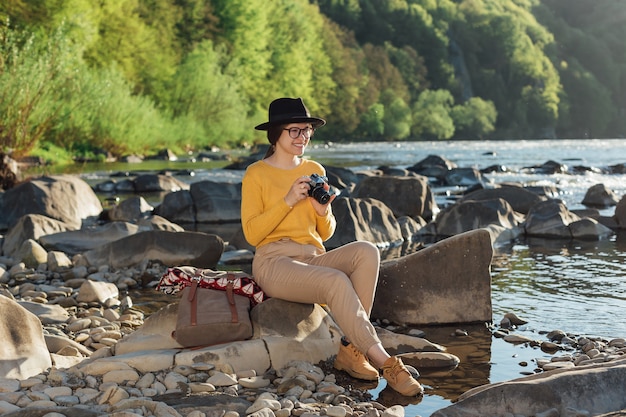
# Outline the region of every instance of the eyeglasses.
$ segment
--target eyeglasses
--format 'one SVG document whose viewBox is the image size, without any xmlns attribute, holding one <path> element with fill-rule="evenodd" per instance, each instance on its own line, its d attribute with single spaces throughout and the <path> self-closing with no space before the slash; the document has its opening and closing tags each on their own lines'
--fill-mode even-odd
<svg viewBox="0 0 626 417">
<path fill-rule="evenodd" d="M 296 127 L 292 127 L 290 128 L 285 128 L 282 130 L 286 130 L 289 132 L 289 136 L 293 139 L 296 139 L 302 135 L 306 138 L 309 138 L 313 136 L 314 130 L 314 129 L 310 127 L 300 128 Z"/>
</svg>

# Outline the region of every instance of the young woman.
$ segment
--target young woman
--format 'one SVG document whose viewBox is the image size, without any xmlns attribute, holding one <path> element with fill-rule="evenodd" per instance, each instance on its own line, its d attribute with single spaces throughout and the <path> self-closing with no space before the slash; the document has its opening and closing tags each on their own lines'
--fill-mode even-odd
<svg viewBox="0 0 626 417">
<path fill-rule="evenodd" d="M 269 296 L 295 302 L 326 304 L 345 335 L 334 363 L 336 369 L 345 371 L 353 377 L 366 380 L 378 380 L 380 369 L 389 386 L 403 395 L 414 396 L 424 391 L 399 358 L 390 356 L 384 349 L 369 318 L 373 303 L 379 272 L 380 254 L 373 244 L 363 241 L 353 242 L 327 252 L 323 244 L 335 231 L 336 223 L 331 207 L 333 194 L 324 205 L 309 195 L 312 174 L 324 176 L 326 171 L 318 162 L 301 158 L 315 130 L 325 124 L 325 120 L 311 116 L 301 98 L 278 98 L 269 105 L 269 121 L 258 125 L 254 129 L 267 131 L 267 136 L 271 145 L 264 159 L 251 164 L 243 177 L 241 215 L 244 234 L 249 243 L 257 248 L 251 269 L 255 279 Z"/>
</svg>

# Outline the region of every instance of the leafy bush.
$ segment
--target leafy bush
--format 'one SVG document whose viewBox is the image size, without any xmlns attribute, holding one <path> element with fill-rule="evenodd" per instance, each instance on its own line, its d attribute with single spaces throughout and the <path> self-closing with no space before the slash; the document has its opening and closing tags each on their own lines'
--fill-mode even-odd
<svg viewBox="0 0 626 417">
<path fill-rule="evenodd" d="M 34 36 L 25 36 L 9 29 L 8 25 L 0 27 L 0 150 L 18 157 L 28 154 L 53 127 L 63 108 L 63 103 L 58 97 L 71 87 L 72 74 L 70 68 L 75 60 L 61 31 L 57 31 L 47 43 Z"/>
</svg>

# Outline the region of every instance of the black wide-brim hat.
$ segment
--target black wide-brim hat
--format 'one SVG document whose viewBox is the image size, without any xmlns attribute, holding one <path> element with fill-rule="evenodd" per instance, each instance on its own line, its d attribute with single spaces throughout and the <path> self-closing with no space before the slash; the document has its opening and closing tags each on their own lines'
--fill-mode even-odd
<svg viewBox="0 0 626 417">
<path fill-rule="evenodd" d="M 323 119 L 311 116 L 302 99 L 303 98 L 278 98 L 270 103 L 269 110 L 269 121 L 258 125 L 254 128 L 257 130 L 268 130 L 269 127 L 276 125 L 294 123 L 311 123 L 314 128 L 322 127 L 327 122 Z"/>
</svg>

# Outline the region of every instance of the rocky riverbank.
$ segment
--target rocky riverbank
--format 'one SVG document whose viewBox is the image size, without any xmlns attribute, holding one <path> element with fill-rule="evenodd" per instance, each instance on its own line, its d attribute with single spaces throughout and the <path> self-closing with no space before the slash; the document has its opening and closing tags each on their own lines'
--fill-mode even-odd
<svg viewBox="0 0 626 417">
<path fill-rule="evenodd" d="M 0 282 L 4 284 L 3 295 L 35 314 L 43 325 L 43 334 L 52 362 L 48 370 L 23 378 L 5 378 L 0 381 L 0 412 L 10 417 L 23 417 L 52 412 L 67 416 L 209 416 L 219 412 L 230 415 L 279 416 L 403 416 L 404 410 L 401 404 L 382 403 L 372 399 L 367 390 L 372 388 L 332 369 L 332 358 L 314 363 L 302 360 L 289 361 L 278 369 L 266 368 L 267 359 L 261 359 L 261 351 L 248 348 L 242 365 L 234 368 L 231 361 L 218 360 L 213 363 L 194 359 L 188 361 L 175 359 L 186 350 L 155 344 L 153 350 L 142 350 L 116 355 L 116 345 L 133 334 L 154 334 L 143 325 L 150 318 L 134 306 L 129 296 L 120 294 L 119 288 L 154 287 L 167 268 L 157 263 L 146 262 L 138 267 L 115 270 L 104 264 L 98 267 L 81 265 L 81 256 L 75 256 L 70 266 L 61 267 L 58 254 L 49 254 L 50 261 L 31 269 L 22 262 L 11 264 L 12 259 L 0 258 Z M 558 330 L 542 333 L 543 341 L 516 335 L 516 328 L 526 323 L 514 314 L 509 314 L 490 330 L 493 336 L 514 344 L 521 344 L 553 354 L 552 360 L 538 361 L 530 375 L 537 379 L 559 372 L 614 364 L 613 371 L 623 367 L 626 342 L 622 337 L 609 340 L 566 334 Z M 388 349 L 397 349 L 399 337 L 407 337 L 415 345 L 404 356 L 420 370 L 437 369 L 453 369 L 459 362 L 442 347 L 423 340 L 419 331 L 403 335 L 403 327 L 377 322 Z M 606 386 L 596 380 L 595 387 L 604 390 L 605 407 L 619 406 L 606 393 L 615 392 L 615 387 Z M 226 347 L 200 350 L 192 358 L 199 358 L 209 350 L 213 358 L 223 357 Z M 581 415 L 596 415 L 573 402 L 567 406 Z M 488 385 L 477 388 L 477 396 L 490 394 Z M 586 386 L 587 373 L 577 376 L 589 394 L 592 389 Z M 544 415 L 560 416 L 548 406 Z M 437 416 L 467 415 L 451 414 L 444 409 Z M 537 393 L 524 401 L 540 401 Z M 20 322 L 18 326 L 23 334 L 26 327 Z M 396 333 L 385 332 L 383 326 Z M 468 393 L 459 398 L 473 397 Z M 458 330 L 459 338 L 466 335 Z"/>
<path fill-rule="evenodd" d="M 340 336 L 330 314 L 316 305 L 309 308 L 273 300 L 253 308 L 255 335 L 251 340 L 202 349 L 181 349 L 170 336 L 176 304 L 150 315 L 137 308 L 129 294 L 135 289 L 153 289 L 167 267 L 187 264 L 212 268 L 221 260 L 249 262 L 253 255 L 236 229 L 239 199 L 237 186 L 207 182 L 189 187 L 163 175 L 150 175 L 135 179 L 132 188 L 169 190 L 160 207 L 150 207 L 140 196 L 131 197 L 106 212 L 91 188 L 78 178 L 63 176 L 34 179 L 0 194 L 0 226 L 3 255 L 0 259 L 0 275 L 2 312 L 0 411 L 13 417 L 46 414 L 116 416 L 197 416 L 230 413 L 285 417 L 307 415 L 355 416 L 403 415 L 400 402 L 373 401 L 356 382 L 334 372 L 330 364 Z M 352 173 L 336 169 L 330 174 L 336 184 L 342 184 L 342 196 L 333 207 L 341 226 L 332 244 L 337 245 L 356 239 L 366 239 L 392 251 L 397 242 L 411 243 L 416 235 L 438 241 L 410 255 L 397 257 L 381 264 L 381 280 L 373 316 L 386 348 L 423 372 L 422 382 L 437 374 L 452 378 L 458 365 L 469 358 L 448 353 L 445 347 L 424 339 L 422 333 L 404 331 L 414 323 L 491 323 L 490 272 L 492 246 L 524 233 L 530 236 L 602 239 L 626 224 L 626 198 L 619 199 L 602 186 L 590 191 L 597 204 L 616 205 L 616 216 L 604 217 L 593 211 L 572 213 L 544 187 L 539 193 L 515 184 L 475 191 L 441 212 L 434 202 L 426 178 L 409 173 L 370 173 L 359 178 Z M 519 318 L 510 315 L 489 329 L 487 335 L 552 354 L 551 360 L 537 361 L 527 377 L 504 384 L 484 384 L 462 395 L 458 402 L 437 412 L 437 416 L 515 415 L 524 416 L 595 415 L 624 408 L 624 340 L 595 338 L 549 330 L 540 335 L 543 340 L 527 339 L 516 332 Z M 221 234 L 187 232 L 179 223 L 223 225 Z M 454 175 L 479 180 L 477 171 L 459 169 Z M 473 348 L 471 355 L 483 355 L 481 345 L 463 342 Z M 426 389 L 426 395 L 437 392 L 434 384 Z M 461 326 L 455 336 L 467 337 Z M 423 161 L 421 169 L 433 169 Z M 298 323 L 310 323 L 305 330 Z"/>
<path fill-rule="evenodd" d="M 226 412 L 230 415 L 278 416 L 325 415 L 335 416 L 372 415 L 403 416 L 402 407 L 388 407 L 373 401 L 364 389 L 350 388 L 356 381 L 338 386 L 330 361 L 321 362 L 316 366 L 305 361 L 291 361 L 280 369 L 270 369 L 260 374 L 254 369 L 237 369 L 228 363 L 195 362 L 188 365 L 175 365 L 173 358 L 180 349 L 159 350 L 159 346 L 131 355 L 114 356 L 116 343 L 143 326 L 145 315 L 134 307 L 131 298 L 118 295 L 117 286 L 134 286 L 143 281 L 153 287 L 165 270 L 164 266 L 146 264 L 144 269 L 136 267 L 110 273 L 105 265 L 98 268 L 76 265 L 61 272 L 53 263 L 40 264 L 38 269 L 27 268 L 22 262 L 9 267 L 11 259 L 1 258 L 0 281 L 7 286 L 3 290 L 2 311 L 25 309 L 35 314 L 41 320 L 46 345 L 51 352 L 52 366 L 45 371 L 25 378 L 0 378 L 0 411 L 3 415 L 25 416 L 44 411 L 58 415 L 109 416 L 203 416 Z M 256 353 L 251 355 L 262 370 L 267 360 Z M 16 329 L 25 335 L 29 327 L 16 322 Z M 27 350 L 33 346 L 22 346 Z"/>
</svg>

